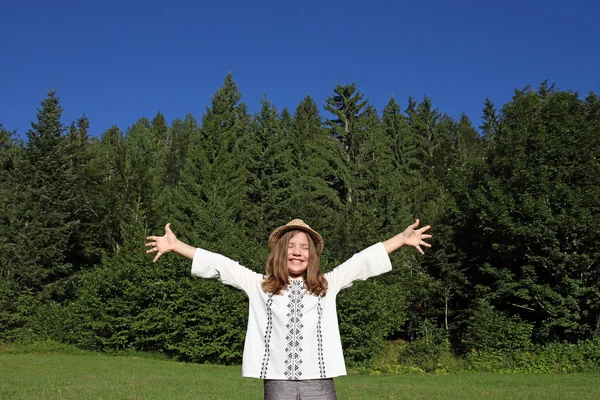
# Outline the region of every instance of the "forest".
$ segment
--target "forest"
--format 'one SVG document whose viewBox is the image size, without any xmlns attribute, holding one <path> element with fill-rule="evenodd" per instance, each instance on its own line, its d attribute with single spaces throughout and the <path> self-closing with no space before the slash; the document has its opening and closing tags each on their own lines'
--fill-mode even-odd
<svg viewBox="0 0 600 400">
<path fill-rule="evenodd" d="M 321 106 L 310 95 L 300 100 L 295 110 L 280 109 L 264 96 L 259 112 L 250 113 L 232 75 L 227 75 L 200 119 L 190 114 L 169 122 L 159 110 L 153 118 L 141 118 L 124 131 L 115 126 L 94 137 L 85 114 L 72 123 L 63 121 L 58 91 L 49 91 L 24 137 L 0 123 L 0 342 L 51 340 L 105 353 L 131 350 L 163 353 L 178 360 L 201 363 L 240 364 L 248 310 L 247 297 L 235 289 L 190 275 L 191 261 L 169 253 L 154 264 L 144 245 L 146 235 L 162 235 L 167 222 L 182 241 L 225 255 L 256 271 L 263 273 L 271 230 L 299 217 L 324 236 L 321 268 L 326 272 L 364 248 L 400 232 L 417 218 L 432 229 L 431 247 L 422 257 L 414 248 L 402 248 L 391 256 L 394 271 L 348 288 L 337 297 L 340 328 L 347 363 L 360 366 L 379 356 L 390 343 L 405 343 L 404 358 L 435 357 L 441 350 L 462 358 L 478 354 L 522 355 L 556 346 L 593 346 L 596 366 L 600 366 L 600 100 L 595 93 L 584 94 L 560 89 L 544 80 L 538 87 L 516 89 L 510 102 L 498 107 L 486 98 L 477 122 L 463 114 L 458 120 L 440 110 L 431 98 L 390 99 L 383 110 L 376 110 L 355 84 L 337 85 Z"/>
</svg>

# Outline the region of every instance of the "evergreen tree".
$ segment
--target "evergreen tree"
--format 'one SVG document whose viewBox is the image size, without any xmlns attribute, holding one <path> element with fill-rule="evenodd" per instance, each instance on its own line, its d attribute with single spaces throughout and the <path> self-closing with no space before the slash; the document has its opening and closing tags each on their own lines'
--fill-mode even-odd
<svg viewBox="0 0 600 400">
<path fill-rule="evenodd" d="M 145 117 L 139 120 L 128 129 L 126 137 L 125 178 L 125 204 L 131 208 L 139 198 L 148 212 L 147 216 L 151 226 L 160 226 L 160 210 L 156 209 L 156 203 L 164 188 L 165 162 L 170 131 L 165 122 L 163 115 L 159 112 L 151 124 Z"/>
<path fill-rule="evenodd" d="M 66 136 L 66 150 L 70 157 L 70 170 L 74 177 L 73 202 L 77 205 L 74 211 L 73 218 L 79 221 L 79 225 L 72 235 L 71 245 L 67 254 L 67 261 L 73 265 L 75 270 L 90 266 L 99 262 L 102 251 L 107 249 L 99 245 L 96 239 L 98 224 L 101 218 L 97 211 L 98 206 L 97 201 L 98 197 L 94 195 L 98 190 L 102 182 L 102 170 L 98 169 L 94 158 L 97 154 L 93 152 L 92 141 L 89 131 L 90 123 L 85 114 L 76 122 L 72 123 Z"/>
<path fill-rule="evenodd" d="M 499 128 L 499 118 L 493 103 L 490 99 L 486 97 L 484 105 L 483 113 L 482 118 L 482 124 L 480 127 L 484 135 L 484 137 L 487 141 L 491 141 L 495 137 L 498 132 Z"/>
<path fill-rule="evenodd" d="M 172 131 L 169 127 L 163 114 L 159 110 L 151 123 L 150 130 L 150 134 L 156 145 L 154 165 L 156 176 L 153 176 L 154 184 L 155 188 L 161 190 L 165 184 L 167 167 L 166 163 L 170 148 L 172 147 L 173 135 Z"/>
<path fill-rule="evenodd" d="M 272 184 L 273 175 L 283 167 L 282 159 L 284 136 L 282 121 L 275 106 L 265 97 L 261 101 L 261 111 L 254 118 L 250 135 L 244 146 L 244 150 L 248 155 L 248 176 L 250 180 L 247 183 L 249 190 L 248 195 L 251 203 L 255 205 L 259 216 L 254 235 L 261 238 L 267 238 L 272 228 L 269 219 L 264 217 L 270 213 L 269 191 Z"/>
<path fill-rule="evenodd" d="M 95 225 L 96 230 L 90 239 L 94 244 L 89 246 L 98 249 L 99 254 L 110 253 L 122 245 L 120 224 L 129 215 L 130 195 L 127 191 L 126 158 L 127 151 L 125 138 L 119 127 L 113 126 L 103 133 L 99 142 L 92 144 L 92 151 L 93 155 L 89 168 L 90 174 L 96 175 L 94 179 L 99 181 L 98 186 L 93 186 L 87 194 L 93 207 L 93 213 L 99 217 Z"/>
<path fill-rule="evenodd" d="M 244 328 L 247 324 L 247 305 L 242 294 L 214 281 L 195 278 L 189 275 L 189 261 L 167 257 L 164 262 L 154 264 L 149 256 L 144 253 L 143 238 L 149 233 L 142 203 L 137 201 L 126 219 L 121 222 L 121 235 L 124 239 L 123 245 L 109 257 L 104 259 L 102 265 L 81 277 L 78 283 L 78 299 L 67 308 L 74 321 L 72 325 L 76 334 L 74 342 L 81 347 L 104 351 L 116 351 L 126 349 L 164 353 L 184 361 L 201 362 L 239 363 L 242 356 Z"/>
<path fill-rule="evenodd" d="M 271 188 L 272 192 L 269 196 L 267 220 L 271 221 L 272 227 L 283 224 L 294 218 L 301 218 L 327 237 L 333 239 L 341 205 L 337 190 L 346 173 L 343 153 L 337 141 L 324 129 L 317 105 L 311 97 L 307 96 L 296 108 L 289 134 L 280 141 L 274 143 L 277 166 L 277 171 L 273 174 Z M 332 251 L 334 246 L 328 246 Z"/>
<path fill-rule="evenodd" d="M 412 95 L 409 95 L 407 103 L 407 107 L 405 111 L 408 117 L 409 123 L 411 122 L 415 115 L 416 114 L 416 110 L 417 102 Z"/>
<path fill-rule="evenodd" d="M 334 120 L 328 120 L 328 124 L 331 128 L 335 137 L 339 139 L 351 163 L 353 163 L 358 151 L 358 144 L 361 140 L 361 118 L 364 114 L 368 101 L 364 100 L 364 95 L 357 90 L 355 83 L 344 85 L 337 85 L 334 89 L 334 94 L 326 99 L 325 109 L 335 116 Z"/>
<path fill-rule="evenodd" d="M 168 187 L 175 187 L 180 180 L 181 176 L 181 171 L 185 163 L 189 149 L 192 144 L 193 138 L 199 136 L 199 128 L 197 120 L 189 113 L 183 120 L 175 119 L 172 124 L 170 140 L 169 139 L 165 165 L 165 185 Z"/>
<path fill-rule="evenodd" d="M 459 121 L 454 139 L 456 155 L 459 158 L 454 162 L 458 165 L 463 165 L 471 159 L 475 157 L 482 157 L 484 154 L 484 149 L 482 140 L 478 133 L 474 128 L 468 116 L 463 112 Z"/>
<path fill-rule="evenodd" d="M 417 145 L 418 153 L 418 158 L 420 161 L 423 169 L 421 174 L 431 177 L 435 176 L 435 154 L 439 144 L 438 131 L 438 125 L 440 121 L 440 114 L 437 108 L 433 110 L 431 99 L 425 96 L 424 100 L 417 105 L 413 115 L 409 115 L 410 126 L 414 133 L 415 137 L 418 141 Z"/>
<path fill-rule="evenodd" d="M 19 266 L 11 256 L 16 251 L 14 238 L 15 232 L 12 225 L 18 220 L 20 210 L 16 206 L 16 173 L 15 168 L 22 156 L 22 145 L 15 138 L 17 132 L 8 130 L 0 123 L 0 340 L 8 339 L 10 330 L 14 327 L 14 319 L 10 315 L 15 312 L 15 301 L 18 295 L 18 282 L 16 278 Z"/>
<path fill-rule="evenodd" d="M 598 204 L 599 152 L 597 135 L 589 133 L 598 125 L 598 115 L 591 111 L 594 107 L 578 98 L 577 94 L 542 86 L 538 92 L 528 89 L 516 92 L 512 101 L 504 106 L 494 146 L 490 150 L 488 170 L 476 178 L 477 188 L 470 198 L 465 214 L 477 221 L 465 239 L 473 244 L 469 270 L 470 276 L 477 289 L 476 296 L 485 298 L 500 311 L 517 315 L 536 326 L 535 333 L 538 342 L 568 339 L 573 340 L 589 337 L 596 328 L 597 311 L 590 310 L 589 304 L 598 304 L 598 219 L 593 217 Z"/>
<path fill-rule="evenodd" d="M 180 225 L 176 226 L 190 242 L 200 246 L 223 254 L 244 264 L 261 270 L 266 257 L 256 244 L 259 240 L 263 247 L 265 238 L 257 238 L 251 235 L 258 222 L 259 216 L 257 205 L 249 201 L 249 190 L 247 183 L 250 179 L 248 170 L 249 156 L 244 150 L 250 133 L 250 119 L 245 104 L 240 102 L 241 95 L 230 73 L 225 79 L 224 85 L 213 96 L 212 104 L 207 110 L 202 120 L 201 133 L 189 149 L 187 161 L 182 171 L 181 180 L 173 193 L 174 200 L 171 204 L 171 215 Z M 262 256 L 256 257 L 257 250 Z"/>
<path fill-rule="evenodd" d="M 170 144 L 171 140 L 171 133 L 166 121 L 165 115 L 158 111 L 156 115 L 153 119 L 151 123 L 151 127 L 152 135 L 157 141 L 160 147 L 164 148 L 168 148 Z"/>
<path fill-rule="evenodd" d="M 434 321 L 439 326 L 448 329 L 451 324 L 450 315 L 454 306 L 451 301 L 456 289 L 455 276 L 461 276 L 457 269 L 452 240 L 452 231 L 448 216 L 453 201 L 444 186 L 453 170 L 453 164 L 456 159 L 456 149 L 457 125 L 452 119 L 433 108 L 431 100 L 427 97 L 419 104 L 410 96 L 405 117 L 401 115 L 399 105 L 392 99 L 384 111 L 384 120 L 385 131 L 392 143 L 394 165 L 398 174 L 395 186 L 396 191 L 402 193 L 402 197 L 396 193 L 390 193 L 404 206 L 397 213 L 400 217 L 397 224 L 402 226 L 419 217 L 424 224 L 429 224 L 435 227 L 435 237 L 434 248 L 423 258 L 407 253 L 396 255 L 399 267 L 387 276 L 387 281 L 400 284 L 407 296 L 409 305 L 404 332 L 397 334 L 410 338 L 418 337 L 422 327 Z"/>
<path fill-rule="evenodd" d="M 32 128 L 27 133 L 28 142 L 22 158 L 15 167 L 15 195 L 14 199 L 15 217 L 11 224 L 9 253 L 5 255 L 11 270 L 12 279 L 18 283 L 19 290 L 27 288 L 35 292 L 44 291 L 46 295 L 59 300 L 68 296 L 66 280 L 72 272 L 72 267 L 65 258 L 72 242 L 71 238 L 80 223 L 74 217 L 74 196 L 75 178 L 71 168 L 71 160 L 67 150 L 63 126 L 60 120 L 62 112 L 56 92 L 52 90 L 42 102 L 37 114 L 37 121 L 32 123 Z"/>
<path fill-rule="evenodd" d="M 404 175 L 415 171 L 418 161 L 415 157 L 415 150 L 418 144 L 412 136 L 408 123 L 408 118 L 402 114 L 400 106 L 392 96 L 384 109 L 382 117 L 382 122 L 384 126 L 384 130 L 389 139 L 395 167 L 397 172 Z"/>
</svg>

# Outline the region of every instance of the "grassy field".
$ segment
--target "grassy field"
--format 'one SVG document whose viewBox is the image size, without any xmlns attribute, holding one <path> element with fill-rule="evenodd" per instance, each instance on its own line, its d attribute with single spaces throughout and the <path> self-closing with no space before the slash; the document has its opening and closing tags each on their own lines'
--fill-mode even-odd
<svg viewBox="0 0 600 400">
<path fill-rule="evenodd" d="M 262 380 L 241 378 L 241 367 L 188 364 L 137 355 L 125 356 L 112 356 L 74 351 L 53 353 L 37 352 L 20 353 L 0 349 L 0 399 L 220 399 L 262 399 Z M 339 399 L 374 399 L 507 399 L 511 400 L 530 399 L 600 399 L 600 374 L 559 375 L 521 375 L 459 374 L 438 376 L 430 375 L 404 375 L 400 376 L 382 375 L 353 375 L 335 379 Z"/>
</svg>

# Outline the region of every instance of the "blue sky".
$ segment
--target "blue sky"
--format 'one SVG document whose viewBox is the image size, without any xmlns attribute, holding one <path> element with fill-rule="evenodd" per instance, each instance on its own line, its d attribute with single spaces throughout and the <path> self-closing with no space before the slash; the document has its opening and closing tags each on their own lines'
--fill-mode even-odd
<svg viewBox="0 0 600 400">
<path fill-rule="evenodd" d="M 107 1 L 102 2 L 1 0 L 0 23 L 0 123 L 24 136 L 47 92 L 55 87 L 64 109 L 63 123 L 68 124 L 84 113 L 90 118 L 92 135 L 99 135 L 114 124 L 125 130 L 143 115 L 151 119 L 159 109 L 169 122 L 190 112 L 200 120 L 215 91 L 222 85 L 224 77 L 231 71 L 251 112 L 257 112 L 263 93 L 281 110 L 286 107 L 292 111 L 307 94 L 313 97 L 322 110 L 335 85 L 354 82 L 380 113 L 393 94 L 404 109 L 409 94 L 420 100 L 427 94 L 441 111 L 458 118 L 463 110 L 479 126 L 482 106 L 487 95 L 498 107 L 510 100 L 514 89 L 537 84 L 547 79 L 561 89 L 577 91 L 583 96 L 592 91 L 600 94 L 600 20 L 600 2 L 591 0 L 557 1 L 457 1 L 401 2 L 373 0 L 367 1 L 211 1 Z"/>
</svg>

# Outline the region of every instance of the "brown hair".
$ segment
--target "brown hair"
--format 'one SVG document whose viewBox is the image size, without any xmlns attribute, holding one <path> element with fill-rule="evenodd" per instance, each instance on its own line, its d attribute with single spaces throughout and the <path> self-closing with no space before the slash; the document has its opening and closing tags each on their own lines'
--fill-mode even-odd
<svg viewBox="0 0 600 400">
<path fill-rule="evenodd" d="M 262 288 L 265 293 L 281 294 L 282 290 L 288 285 L 289 273 L 287 264 L 288 256 L 288 245 L 291 238 L 297 232 L 305 232 L 302 230 L 291 230 L 283 234 L 269 255 L 266 264 L 266 277 L 262 284 Z M 306 289 L 310 294 L 325 296 L 328 286 L 326 278 L 320 269 L 320 255 L 317 253 L 314 242 L 311 236 L 307 234 L 309 245 L 309 251 L 308 266 L 302 275 Z"/>
</svg>

